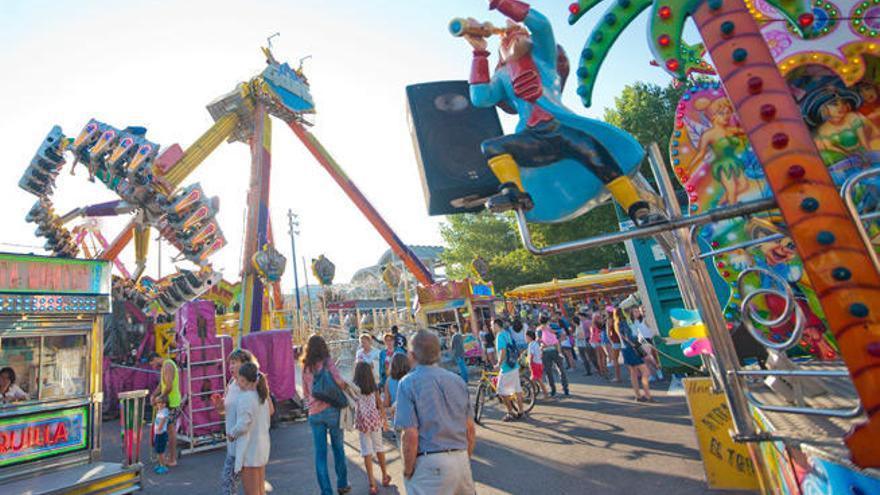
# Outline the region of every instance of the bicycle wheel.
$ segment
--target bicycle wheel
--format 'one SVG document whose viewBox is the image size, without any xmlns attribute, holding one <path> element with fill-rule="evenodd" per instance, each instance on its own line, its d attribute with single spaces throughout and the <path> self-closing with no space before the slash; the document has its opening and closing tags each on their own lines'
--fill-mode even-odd
<svg viewBox="0 0 880 495">
<path fill-rule="evenodd" d="M 537 390 L 535 386 L 530 379 L 521 379 L 521 383 L 523 392 L 523 401 L 524 413 L 529 413 L 534 407 L 536 402 Z"/>
<path fill-rule="evenodd" d="M 474 407 L 474 420 L 476 424 L 481 424 L 481 417 L 484 409 L 486 398 L 487 392 L 485 383 L 480 383 L 477 390 L 475 398 Z"/>
</svg>

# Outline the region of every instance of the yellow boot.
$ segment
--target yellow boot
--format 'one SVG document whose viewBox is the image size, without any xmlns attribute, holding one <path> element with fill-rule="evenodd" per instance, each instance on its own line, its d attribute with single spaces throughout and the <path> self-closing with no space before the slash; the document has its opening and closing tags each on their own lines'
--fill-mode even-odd
<svg viewBox="0 0 880 495">
<path fill-rule="evenodd" d="M 635 222 L 636 226 L 641 226 L 663 220 L 663 217 L 652 212 L 651 211 L 648 203 L 641 198 L 636 188 L 631 179 L 627 176 L 621 176 L 609 182 L 606 186 L 614 199 L 627 213 L 630 218 Z"/>
<path fill-rule="evenodd" d="M 533 208 L 532 198 L 524 189 L 518 165 L 511 154 L 503 154 L 489 159 L 488 164 L 493 173 L 498 179 L 501 185 L 501 192 L 489 198 L 486 203 L 486 208 L 496 213 L 515 209 L 529 210 Z"/>
<path fill-rule="evenodd" d="M 502 186 L 506 184 L 512 184 L 516 185 L 520 192 L 525 192 L 522 182 L 519 167 L 512 155 L 508 154 L 505 154 L 493 157 L 488 160 L 488 164 L 493 173 L 498 179 Z"/>
</svg>

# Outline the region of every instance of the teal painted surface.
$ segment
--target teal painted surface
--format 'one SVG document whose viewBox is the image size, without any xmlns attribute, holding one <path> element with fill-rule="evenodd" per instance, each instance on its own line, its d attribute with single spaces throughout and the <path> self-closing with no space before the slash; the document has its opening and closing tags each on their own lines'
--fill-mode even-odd
<svg viewBox="0 0 880 495">
<path fill-rule="evenodd" d="M 672 309 L 685 307 L 671 264 L 655 241 L 649 238 L 632 240 L 637 260 L 630 260 L 633 267 L 637 265 L 642 272 L 645 284 L 643 288 L 649 297 L 660 335 L 664 339 L 668 336 L 672 327 L 670 313 Z M 682 362 L 695 367 L 700 367 L 702 363 L 698 357 L 685 357 L 679 344 L 667 345 L 664 340 L 658 339 L 657 347 L 660 352 L 661 366 L 667 370 L 680 371 L 687 369 Z M 717 295 L 721 301 L 727 301 L 730 289 L 706 262 Z M 627 222 L 628 218 L 616 207 L 619 222 Z M 649 301 L 643 301 L 646 305 Z"/>
</svg>

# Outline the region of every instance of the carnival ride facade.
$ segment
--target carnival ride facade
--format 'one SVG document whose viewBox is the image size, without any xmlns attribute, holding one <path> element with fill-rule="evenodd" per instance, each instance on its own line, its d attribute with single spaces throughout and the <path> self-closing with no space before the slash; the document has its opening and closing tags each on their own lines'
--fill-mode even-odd
<svg viewBox="0 0 880 495">
<path fill-rule="evenodd" d="M 528 223 L 539 220 L 528 211 L 553 211 L 564 183 L 548 175 L 542 188 L 524 184 L 534 205 L 518 204 L 513 207 L 524 246 L 536 256 L 570 252 L 641 237 L 655 236 L 672 262 L 687 311 L 676 312 L 680 326 L 672 333 L 702 356 L 716 389 L 721 390 L 730 414 L 731 440 L 748 446 L 753 482 L 766 493 L 871 493 L 880 490 L 880 384 L 880 264 L 877 259 L 877 181 L 880 171 L 876 157 L 877 49 L 876 2 L 699 0 L 618 0 L 606 10 L 588 37 L 577 64 L 578 94 L 589 107 L 595 79 L 608 51 L 634 18 L 650 9 L 648 36 L 658 66 L 689 87 L 678 107 L 669 151 L 673 171 L 690 198 L 688 210 L 681 211 L 659 147 L 649 148 L 648 157 L 663 199 L 665 221 L 644 223 L 631 230 L 541 247 L 534 244 Z M 471 83 L 485 83 L 485 44 L 472 39 L 501 34 L 503 50 L 523 34 L 522 28 L 493 28 L 469 19 L 461 32 L 475 48 Z M 529 35 L 546 38 L 552 31 L 546 18 L 519 0 L 492 0 L 489 5 L 517 23 L 523 21 Z M 735 351 L 729 330 L 742 325 L 770 353 L 763 370 L 746 367 Z M 716 297 L 704 260 L 713 257 L 714 267 L 732 290 Z M 581 0 L 569 6 L 570 24 L 601 3 L 596 0 Z M 693 18 L 704 43 L 690 45 L 682 37 L 686 20 Z M 539 90 L 531 105 L 554 112 Z M 522 87 L 535 87 L 526 81 L 528 63 L 513 64 L 523 69 Z M 708 51 L 712 65 L 701 57 Z"/>
</svg>

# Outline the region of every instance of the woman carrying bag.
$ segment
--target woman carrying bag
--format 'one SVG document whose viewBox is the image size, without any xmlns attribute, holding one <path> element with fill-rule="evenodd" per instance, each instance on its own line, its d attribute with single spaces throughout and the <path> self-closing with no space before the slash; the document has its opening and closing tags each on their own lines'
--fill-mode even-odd
<svg viewBox="0 0 880 495">
<path fill-rule="evenodd" d="M 308 421 L 312 430 L 316 475 L 322 495 L 332 495 L 327 458 L 327 437 L 329 433 L 337 481 L 337 493 L 345 494 L 351 491 L 347 476 L 346 457 L 344 451 L 343 432 L 340 426 L 340 409 L 348 405 L 343 393 L 345 383 L 331 358 L 326 342 L 322 336 L 313 333 L 309 338 L 304 350 L 302 360 L 304 397 L 306 398 L 309 415 Z"/>
<path fill-rule="evenodd" d="M 634 400 L 641 402 L 655 402 L 651 396 L 649 385 L 649 372 L 644 360 L 645 352 L 620 308 L 615 308 L 613 315 L 613 324 L 622 342 L 622 353 L 623 359 L 629 370 L 629 374 L 634 394 Z M 640 395 L 639 386 L 639 374 L 641 379 L 641 383 L 644 395 Z"/>
</svg>

